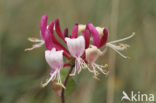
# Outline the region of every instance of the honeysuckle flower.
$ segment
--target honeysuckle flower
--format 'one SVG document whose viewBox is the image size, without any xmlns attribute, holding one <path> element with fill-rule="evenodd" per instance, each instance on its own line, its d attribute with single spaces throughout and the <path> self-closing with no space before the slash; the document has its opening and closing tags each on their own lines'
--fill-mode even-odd
<svg viewBox="0 0 156 103">
<path fill-rule="evenodd" d="M 118 43 L 126 40 L 132 38 L 135 34 L 136 33 L 131 33 L 133 34 L 129 36 L 122 39 L 117 40 L 106 43 L 106 46 L 111 48 L 124 58 L 128 58 L 128 57 L 124 55 L 119 51 L 122 51 L 128 48 L 130 46 L 126 44 L 121 44 L 117 45 L 114 43 Z"/>
<path fill-rule="evenodd" d="M 94 73 L 94 76 L 92 76 L 96 79 L 98 79 L 97 76 L 99 73 L 98 71 L 103 72 L 101 73 L 106 74 L 103 69 L 107 67 L 108 66 L 107 64 L 103 65 L 99 65 L 95 63 L 98 58 L 103 55 L 104 55 L 107 49 L 106 48 L 102 51 L 101 52 L 100 48 L 105 45 L 108 37 L 108 32 L 107 28 L 94 27 L 93 24 L 87 24 L 86 27 L 82 26 L 81 24 L 81 31 L 84 31 L 84 28 L 86 28 L 91 34 L 93 38 L 93 43 L 88 46 L 85 51 L 86 60 L 89 66 L 88 65 L 89 70 L 88 68 L 89 71 Z M 86 41 L 88 41 L 87 39 Z M 84 36 L 85 38 L 85 35 Z"/>
<path fill-rule="evenodd" d="M 109 42 L 107 42 L 108 36 L 108 30 L 107 28 L 99 27 L 95 27 L 93 24 L 89 23 L 84 25 L 82 24 L 75 24 L 72 30 L 71 35 L 68 34 L 68 28 L 65 28 L 63 33 L 61 29 L 59 21 L 57 18 L 55 21 L 50 21 L 50 23 L 47 23 L 48 18 L 47 15 L 43 15 L 41 20 L 40 27 L 40 33 L 41 39 L 34 38 L 30 38 L 28 39 L 29 41 L 37 43 L 31 48 L 25 49 L 28 50 L 32 50 L 41 47 L 44 43 L 46 48 L 45 53 L 45 58 L 47 62 L 52 69 L 50 72 L 50 77 L 46 82 L 42 84 L 43 87 L 47 86 L 51 81 L 57 80 L 57 84 L 62 86 L 64 89 L 65 87 L 62 83 L 60 74 L 60 70 L 64 68 L 63 67 L 67 66 L 71 66 L 75 65 L 74 70 L 70 75 L 73 76 L 78 72 L 78 75 L 82 69 L 83 68 L 87 68 L 90 72 L 94 74 L 93 76 L 95 79 L 99 79 L 97 77 L 100 72 L 104 74 L 108 74 L 108 71 L 103 70 L 109 65 L 105 64 L 106 65 L 100 65 L 96 63 L 99 57 L 103 56 L 106 52 L 108 47 L 112 48 L 114 50 L 122 56 L 122 57 L 126 58 L 128 58 L 119 52 L 126 49 L 130 46 L 126 44 L 121 44 L 117 45 L 115 44 L 128 39 L 129 39 L 135 35 L 133 34 L 128 37 L 122 39 Z M 63 42 L 62 43 L 55 37 L 55 33 Z M 63 56 L 68 60 L 65 64 L 63 61 Z M 103 46 L 104 48 L 105 49 L 101 50 L 100 50 Z"/>
<path fill-rule="evenodd" d="M 105 66 L 101 65 L 95 63 L 97 59 L 101 56 L 105 54 L 106 50 L 105 48 L 104 51 L 100 51 L 100 49 L 99 49 L 95 46 L 91 45 L 87 50 L 86 48 L 86 59 L 89 64 L 89 67 L 93 69 L 94 70 L 90 71 L 94 73 L 94 76 L 93 76 L 96 80 L 99 73 L 98 71 L 102 72 L 103 74 L 107 74 L 106 73 L 103 69 L 107 67 L 108 65 L 107 64 L 103 65 Z"/>
<path fill-rule="evenodd" d="M 50 67 L 53 68 L 50 73 L 50 77 L 46 83 L 42 84 L 42 88 L 43 87 L 47 86 L 50 81 L 55 80 L 55 78 L 57 78 L 58 82 L 56 83 L 64 88 L 66 87 L 62 84 L 60 73 L 61 68 L 62 69 L 64 64 L 63 59 L 63 50 L 59 51 L 55 51 L 57 50 L 54 48 L 51 50 L 46 50 L 45 53 L 45 58 Z"/>
<path fill-rule="evenodd" d="M 86 49 L 86 59 L 90 66 L 90 68 L 93 68 L 94 77 L 96 78 L 96 76 L 100 73 L 96 72 L 96 68 L 102 72 L 104 75 L 105 73 L 104 71 L 103 73 L 102 67 L 106 67 L 108 65 L 103 66 L 99 65 L 98 66 L 95 62 L 99 56 L 100 55 L 105 53 L 103 51 L 103 53 L 98 49 L 101 47 L 105 45 L 107 47 L 109 47 L 113 49 L 114 50 L 123 57 L 125 58 L 129 58 L 125 56 L 119 51 L 122 51 L 128 48 L 130 46 L 126 44 L 123 44 L 115 45 L 115 43 L 120 43 L 118 42 L 124 41 L 133 37 L 134 36 L 134 32 L 131 36 L 121 39 L 110 42 L 107 43 L 108 34 L 108 30 L 106 28 L 96 27 L 95 27 L 91 24 L 87 24 L 87 25 L 86 29 L 87 27 L 91 33 L 91 34 L 93 38 L 93 45 L 95 46 L 90 46 L 91 48 Z M 91 55 L 93 56 L 88 56 Z"/>
<path fill-rule="evenodd" d="M 84 53 L 85 51 L 85 40 L 83 36 L 79 36 L 78 38 L 70 38 L 66 37 L 65 40 L 67 44 L 68 49 L 70 53 L 72 56 L 73 57 L 75 58 L 75 66 L 73 74 L 70 75 L 73 76 L 77 73 L 75 72 L 80 72 L 83 67 L 88 67 L 86 63 L 85 62 L 81 57 Z"/>
</svg>

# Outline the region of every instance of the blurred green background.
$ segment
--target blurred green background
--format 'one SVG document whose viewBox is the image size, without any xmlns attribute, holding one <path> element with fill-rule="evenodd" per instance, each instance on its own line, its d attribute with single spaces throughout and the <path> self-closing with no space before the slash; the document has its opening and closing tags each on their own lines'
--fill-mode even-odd
<svg viewBox="0 0 156 103">
<path fill-rule="evenodd" d="M 122 91 L 126 91 L 129 95 L 131 91 L 145 93 L 152 93 L 156 95 L 156 48 L 155 43 L 156 45 L 156 0 L 0 0 L 0 103 L 60 103 L 60 98 L 55 93 L 50 85 L 45 88 L 40 88 L 40 82 L 49 77 L 48 73 L 50 69 L 44 58 L 44 47 L 28 52 L 24 52 L 25 48 L 31 47 L 32 43 L 26 40 L 29 37 L 40 37 L 40 20 L 42 15 L 46 13 L 49 17 L 49 21 L 59 18 L 62 28 L 68 27 L 71 33 L 72 26 L 76 23 L 85 24 L 90 22 L 97 26 L 108 27 L 110 32 L 109 37 L 109 41 L 125 37 L 129 35 L 133 32 L 136 32 L 136 36 L 125 43 L 132 45 L 124 53 L 132 58 L 128 60 L 124 59 L 114 52 L 110 51 L 104 56 L 97 61 L 100 64 L 108 63 L 110 66 L 110 76 L 106 77 L 100 74 L 100 81 L 92 79 L 92 75 L 87 71 L 84 70 L 80 75 L 75 77 L 76 85 L 76 89 L 70 95 L 66 97 L 67 103 L 121 103 Z"/>
</svg>

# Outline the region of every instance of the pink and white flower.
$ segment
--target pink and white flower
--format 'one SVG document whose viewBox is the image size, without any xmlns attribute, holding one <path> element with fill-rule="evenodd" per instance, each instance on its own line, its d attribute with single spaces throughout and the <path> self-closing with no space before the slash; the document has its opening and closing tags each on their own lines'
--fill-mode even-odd
<svg viewBox="0 0 156 103">
<path fill-rule="evenodd" d="M 65 38 L 65 40 L 67 44 L 68 49 L 70 53 L 75 59 L 75 64 L 74 73 L 70 75 L 73 76 L 77 73 L 75 72 L 80 72 L 83 67 L 88 67 L 86 63 L 85 62 L 81 57 L 84 53 L 85 51 L 85 40 L 83 36 L 79 36 L 78 38 L 71 38 L 73 39 L 69 38 Z"/>
<path fill-rule="evenodd" d="M 89 71 L 94 73 L 94 76 L 93 76 L 96 80 L 99 73 L 98 71 L 102 72 L 105 76 L 106 72 L 102 69 L 105 68 L 109 65 L 105 64 L 104 66 L 102 65 L 98 65 L 100 64 L 95 63 L 97 59 L 101 56 L 105 54 L 106 50 L 105 48 L 104 51 L 100 51 L 96 46 L 91 45 L 87 50 L 86 48 L 86 59 L 89 64 L 89 67 L 93 69 L 94 70 Z"/>
<path fill-rule="evenodd" d="M 123 44 L 117 45 L 114 43 L 118 43 L 125 40 L 129 39 L 135 35 L 133 34 L 128 37 L 122 39 L 109 42 L 107 42 L 108 36 L 108 29 L 106 28 L 96 27 L 95 28 L 93 24 L 89 23 L 85 25 L 79 24 L 75 24 L 72 30 L 72 31 L 71 35 L 68 35 L 68 28 L 64 29 L 64 32 L 61 31 L 59 20 L 57 18 L 55 21 L 51 21 L 48 25 L 47 22 L 48 18 L 46 14 L 42 16 L 42 17 L 40 25 L 40 33 L 41 39 L 33 38 L 29 38 L 29 41 L 37 43 L 31 48 L 25 49 L 28 50 L 32 50 L 41 47 L 44 43 L 47 50 L 45 52 L 45 59 L 52 69 L 50 73 L 50 77 L 47 82 L 42 84 L 43 88 L 44 87 L 51 81 L 57 79 L 57 84 L 61 85 L 64 89 L 65 87 L 62 83 L 60 74 L 60 70 L 65 66 L 68 66 L 75 65 L 74 70 L 74 72 L 69 75 L 74 76 L 78 71 L 78 73 L 83 69 L 81 68 L 86 68 L 91 72 L 93 73 L 95 78 L 96 78 L 99 73 L 99 71 L 104 74 L 106 74 L 106 72 L 102 69 L 107 67 L 108 65 L 107 64 L 103 65 L 100 65 L 96 63 L 96 61 L 100 56 L 104 55 L 107 50 L 107 47 L 110 47 L 123 57 L 128 58 L 119 52 L 129 47 L 127 44 Z M 65 45 L 64 45 L 55 37 L 55 33 L 62 40 Z M 67 60 L 69 62 L 64 63 L 63 60 L 63 55 Z M 104 46 L 105 46 L 104 50 L 99 50 Z M 77 35 L 80 34 L 80 36 Z"/>
<path fill-rule="evenodd" d="M 57 84 L 63 86 L 61 87 L 65 88 L 63 84 L 62 83 L 60 74 L 60 70 L 62 69 L 64 64 L 63 59 L 63 50 L 59 51 L 55 51 L 57 50 L 54 48 L 51 50 L 46 50 L 45 53 L 45 58 L 50 67 L 53 68 L 50 73 L 50 77 L 46 83 L 42 84 L 42 87 L 46 87 L 44 86 L 48 85 L 49 82 L 56 79 L 56 77 L 58 81 Z"/>
<path fill-rule="evenodd" d="M 108 32 L 107 28 L 94 27 L 93 24 L 87 24 L 87 28 L 90 32 L 93 38 L 93 42 L 91 46 L 91 43 L 88 49 L 87 47 L 85 51 L 86 53 L 86 61 L 87 61 L 89 65 L 89 69 L 90 68 L 93 70 L 88 69 L 89 71 L 94 73 L 94 78 L 98 79 L 97 78 L 97 75 L 100 73 L 97 71 L 103 72 L 101 73 L 106 74 L 106 72 L 104 72 L 103 68 L 109 67 L 108 66 L 107 64 L 103 65 L 100 65 L 95 63 L 98 58 L 103 55 L 104 55 L 107 50 L 107 48 L 106 48 L 102 51 L 99 49 L 106 44 L 108 37 Z"/>
</svg>

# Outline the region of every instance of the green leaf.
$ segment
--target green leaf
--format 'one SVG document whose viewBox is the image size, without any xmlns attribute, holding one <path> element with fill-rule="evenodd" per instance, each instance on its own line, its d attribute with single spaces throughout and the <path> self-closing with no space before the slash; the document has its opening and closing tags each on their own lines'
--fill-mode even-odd
<svg viewBox="0 0 156 103">
<path fill-rule="evenodd" d="M 65 95 L 67 96 L 74 92 L 74 91 L 76 88 L 76 84 L 72 77 L 71 76 L 68 80 L 65 91 Z"/>
<path fill-rule="evenodd" d="M 71 94 L 76 88 L 76 84 L 72 77 L 69 77 L 68 81 L 66 85 L 65 94 L 67 96 Z M 61 71 L 61 77 L 63 84 L 70 68 L 65 67 L 65 69 L 64 67 Z"/>
<path fill-rule="evenodd" d="M 64 82 L 69 70 L 69 68 L 65 67 L 61 69 L 61 79 L 63 83 L 64 83 Z"/>
</svg>

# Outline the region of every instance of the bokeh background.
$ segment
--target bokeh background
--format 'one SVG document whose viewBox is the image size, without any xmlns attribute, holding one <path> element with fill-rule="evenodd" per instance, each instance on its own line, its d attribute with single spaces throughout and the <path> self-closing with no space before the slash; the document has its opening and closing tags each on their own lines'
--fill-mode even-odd
<svg viewBox="0 0 156 103">
<path fill-rule="evenodd" d="M 126 50 L 123 54 L 130 56 L 132 59 L 124 59 L 113 51 L 109 50 L 106 54 L 97 61 L 100 64 L 109 63 L 110 75 L 107 77 L 100 75 L 100 80 L 94 80 L 89 72 L 84 70 L 80 75 L 74 78 L 76 85 L 75 90 L 71 94 L 66 96 L 67 103 L 121 103 L 122 91 L 126 91 L 129 95 L 131 91 L 137 92 L 138 90 L 142 93 L 152 93 L 156 95 L 156 47 L 156 0 L 0 0 L 0 103 L 60 103 L 60 99 L 53 90 L 51 84 L 45 88 L 40 88 L 40 82 L 49 77 L 48 73 L 50 69 L 44 58 L 44 47 L 28 52 L 24 52 L 25 48 L 31 47 L 32 43 L 27 40 L 28 37 L 40 37 L 40 20 L 42 15 L 46 13 L 49 17 L 49 21 L 58 18 L 60 19 L 62 28 L 68 27 L 71 33 L 72 26 L 76 23 L 85 24 L 89 22 L 93 23 L 96 26 L 107 27 L 109 30 L 109 41 L 125 37 L 129 35 L 133 32 L 136 32 L 135 37 L 125 42 L 132 46 Z"/>
</svg>

